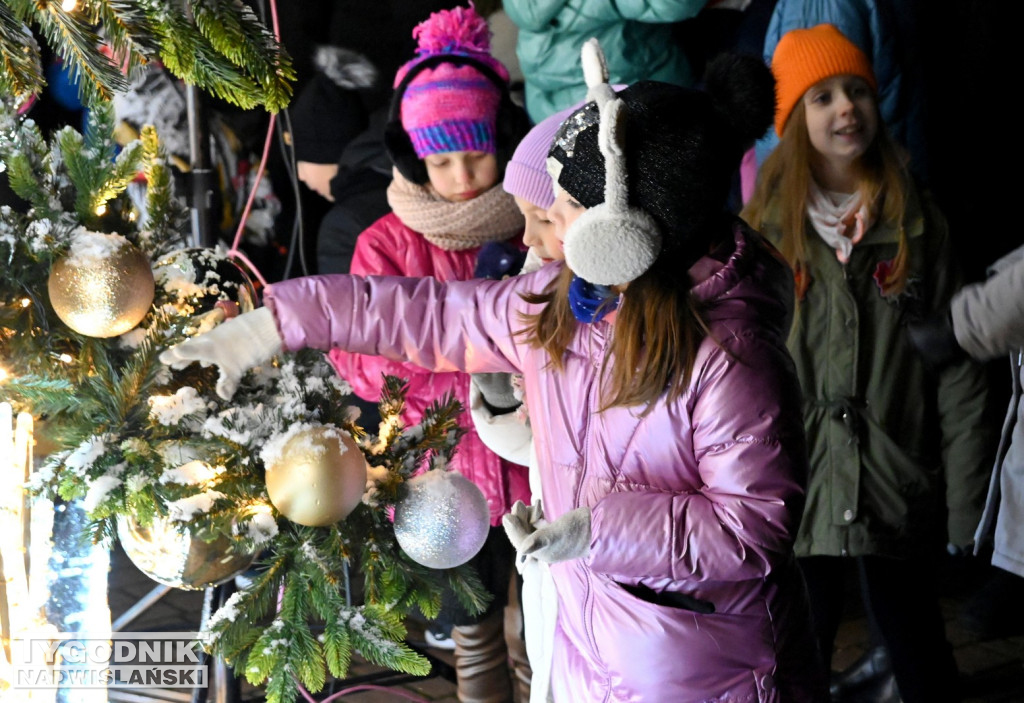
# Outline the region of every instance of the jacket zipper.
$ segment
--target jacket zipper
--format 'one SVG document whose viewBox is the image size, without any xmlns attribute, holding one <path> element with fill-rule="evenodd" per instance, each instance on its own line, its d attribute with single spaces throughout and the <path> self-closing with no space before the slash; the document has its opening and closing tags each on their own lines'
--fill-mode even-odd
<svg viewBox="0 0 1024 703">
<path fill-rule="evenodd" d="M 573 508 L 580 507 L 581 497 L 584 481 L 589 473 L 589 463 L 588 459 L 593 427 L 593 416 L 600 387 L 600 373 L 601 367 L 600 362 L 588 393 L 588 412 L 587 427 L 584 438 L 584 453 L 580 478 L 575 493 Z M 599 664 L 601 660 L 593 631 L 592 620 L 593 598 L 592 575 L 589 568 L 583 567 L 585 589 L 583 607 L 583 618 L 584 626 L 595 664 Z M 607 348 L 607 335 L 602 341 L 599 358 L 602 364 Z M 610 692 L 610 681 L 607 689 L 609 693 L 605 697 L 606 701 Z"/>
</svg>

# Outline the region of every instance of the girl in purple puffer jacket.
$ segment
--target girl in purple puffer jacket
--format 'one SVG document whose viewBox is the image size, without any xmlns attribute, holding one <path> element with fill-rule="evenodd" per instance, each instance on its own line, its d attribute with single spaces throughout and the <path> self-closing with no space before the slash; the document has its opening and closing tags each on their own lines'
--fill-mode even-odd
<svg viewBox="0 0 1024 703">
<path fill-rule="evenodd" d="M 228 387 L 246 369 L 282 349 L 335 347 L 404 360 L 432 369 L 522 373 L 530 409 L 546 524 L 536 524 L 532 512 L 516 507 L 504 522 L 521 558 L 548 562 L 559 600 L 551 684 L 556 702 L 601 701 L 819 701 L 828 699 L 810 630 L 806 594 L 791 551 L 803 504 L 807 468 L 799 387 L 785 344 L 793 276 L 770 245 L 725 210 L 731 179 L 744 149 L 772 123 L 773 81 L 761 61 L 727 57 L 708 66 L 708 93 L 645 81 L 615 93 L 602 81 L 600 54 L 591 44 L 584 58 L 592 100 L 563 123 L 550 152 L 553 177 L 561 189 L 549 213 L 564 243 L 566 263 L 501 281 L 440 282 L 430 279 L 337 276 L 297 279 L 269 287 L 266 308 L 243 315 L 164 354 L 169 361 L 218 363 Z M 401 308 L 417 319 L 416 327 L 401 323 L 391 311 Z"/>
<path fill-rule="evenodd" d="M 418 43 L 417 55 L 398 70 L 385 145 L 396 167 L 387 194 L 391 211 L 358 236 L 350 270 L 352 274 L 430 277 L 442 281 L 472 279 L 480 246 L 497 241 L 520 245 L 524 221 L 512 197 L 501 188 L 502 170 L 527 126 L 526 114 L 510 102 L 507 69 L 490 55 L 487 24 L 471 7 L 436 12 L 413 31 Z M 450 465 L 481 488 L 490 509 L 492 530 L 474 565 L 494 599 L 488 611 L 475 618 L 453 603 L 442 610 L 442 618 L 452 625 L 459 693 L 461 701 L 511 700 L 506 660 L 511 655 L 519 688 L 528 689 L 530 676 L 523 639 L 511 630 L 505 633 L 503 606 L 507 603 L 514 556 L 499 521 L 516 499 L 529 499 L 527 469 L 503 459 L 483 445 L 467 414 L 459 422 L 467 430 Z M 402 420 L 408 425 L 419 423 L 428 406 L 449 393 L 468 406 L 470 376 L 453 369 L 430 369 L 334 347 L 328 358 L 361 398 L 379 400 L 384 373 L 400 377 L 409 383 Z M 391 314 L 414 326 L 418 321 L 397 307 Z"/>
</svg>

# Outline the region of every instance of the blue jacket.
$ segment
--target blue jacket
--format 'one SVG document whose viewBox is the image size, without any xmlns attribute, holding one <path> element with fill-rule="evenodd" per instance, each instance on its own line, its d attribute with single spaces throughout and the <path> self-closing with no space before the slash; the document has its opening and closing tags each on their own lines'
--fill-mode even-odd
<svg viewBox="0 0 1024 703">
<path fill-rule="evenodd" d="M 583 43 L 594 36 L 599 40 L 606 58 L 612 83 L 630 84 L 645 79 L 656 80 L 687 86 L 692 82 L 690 66 L 681 48 L 673 41 L 671 24 L 697 15 L 708 0 L 505 0 L 502 7 L 518 28 L 517 53 L 526 83 L 526 106 L 531 120 L 535 123 L 582 100 L 586 93 L 580 54 Z"/>
</svg>

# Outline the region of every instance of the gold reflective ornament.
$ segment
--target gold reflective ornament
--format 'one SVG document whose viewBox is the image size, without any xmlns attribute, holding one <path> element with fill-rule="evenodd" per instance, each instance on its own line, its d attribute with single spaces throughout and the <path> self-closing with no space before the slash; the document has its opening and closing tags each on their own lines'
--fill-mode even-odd
<svg viewBox="0 0 1024 703">
<path fill-rule="evenodd" d="M 154 518 L 150 526 L 144 528 L 132 518 L 121 515 L 117 519 L 118 538 L 126 554 L 140 571 L 161 584 L 185 590 L 198 590 L 227 581 L 250 566 L 257 554 L 238 552 L 237 544 L 225 536 L 220 536 L 209 543 L 194 537 L 187 524 L 163 518 Z"/>
<path fill-rule="evenodd" d="M 73 330 L 89 337 L 106 338 L 123 334 L 136 327 L 149 311 L 155 292 L 154 278 L 149 260 L 141 251 L 119 235 L 108 235 L 83 231 L 74 238 L 71 252 L 54 263 L 48 281 L 48 290 L 51 304 L 58 317 Z M 98 246 L 89 247 L 90 242 L 99 242 Z"/>
<path fill-rule="evenodd" d="M 361 501 L 366 485 L 366 461 L 360 449 L 348 434 L 335 428 L 320 426 L 301 430 L 286 441 L 279 455 L 266 464 L 266 485 L 269 499 L 281 514 L 294 522 L 309 526 L 324 526 L 333 524 L 345 518 Z"/>
</svg>

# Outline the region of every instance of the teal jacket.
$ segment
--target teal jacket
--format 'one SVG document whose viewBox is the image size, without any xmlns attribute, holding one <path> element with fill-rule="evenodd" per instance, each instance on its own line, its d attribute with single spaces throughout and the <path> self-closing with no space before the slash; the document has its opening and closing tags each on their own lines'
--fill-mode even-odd
<svg viewBox="0 0 1024 703">
<path fill-rule="evenodd" d="M 811 469 L 805 510 L 795 547 L 798 556 L 906 556 L 924 547 L 944 544 L 943 539 L 961 546 L 970 544 L 984 503 L 996 434 L 985 416 L 989 396 L 983 368 L 971 361 L 962 361 L 938 373 L 929 372 L 904 331 L 907 321 L 946 307 L 960 284 L 945 220 L 927 196 L 912 188 L 903 222 L 909 245 L 909 280 L 904 293 L 883 297 L 875 276 L 897 253 L 898 227 L 877 223 L 854 248 L 845 267 L 807 222 L 810 282 L 803 300 L 799 302 L 788 342 L 804 392 L 804 413 Z M 762 231 L 774 243 L 780 242 L 779 216 L 769 210 Z"/>
<path fill-rule="evenodd" d="M 673 41 L 671 23 L 696 16 L 708 0 L 505 0 L 502 7 L 518 28 L 517 53 L 525 79 L 526 107 L 531 119 L 535 123 L 582 100 L 586 93 L 580 55 L 582 44 L 593 36 L 599 40 L 608 64 L 612 84 L 629 84 L 645 79 L 656 80 L 687 86 L 692 82 L 690 67 L 681 48 Z"/>
</svg>

